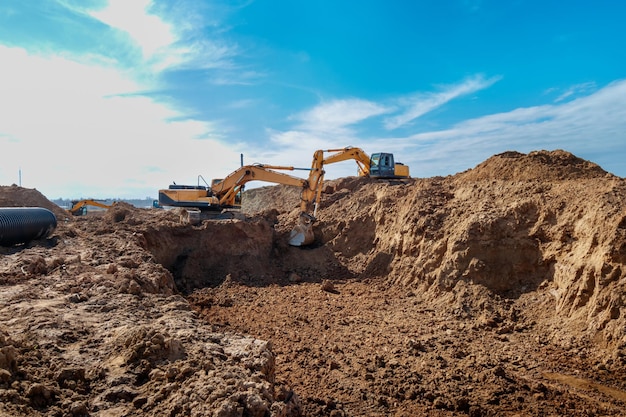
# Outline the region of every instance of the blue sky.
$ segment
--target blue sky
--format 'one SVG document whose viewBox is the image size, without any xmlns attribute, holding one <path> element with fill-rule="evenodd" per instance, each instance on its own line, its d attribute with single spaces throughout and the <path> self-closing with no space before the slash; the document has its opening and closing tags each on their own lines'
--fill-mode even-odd
<svg viewBox="0 0 626 417">
<path fill-rule="evenodd" d="M 174 182 L 196 184 L 199 175 L 206 179 L 221 178 L 238 167 L 243 153 L 244 162 L 309 167 L 314 150 L 355 146 L 369 153 L 389 151 L 411 168 L 412 177 L 446 176 L 465 170 L 500 152 L 565 149 L 619 176 L 626 177 L 626 20 L 626 3 L 616 1 L 454 0 L 402 1 L 380 0 L 340 1 L 85 0 L 3 0 L 0 9 L 0 185 L 18 184 L 39 190 L 49 198 L 155 198 L 158 190 Z M 327 166 L 327 179 L 356 174 L 356 165 L 350 161 Z"/>
</svg>

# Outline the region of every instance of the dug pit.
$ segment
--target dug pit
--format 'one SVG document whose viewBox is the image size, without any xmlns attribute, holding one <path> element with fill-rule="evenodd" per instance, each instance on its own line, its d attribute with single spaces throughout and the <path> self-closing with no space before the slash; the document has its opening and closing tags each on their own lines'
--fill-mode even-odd
<svg viewBox="0 0 626 417">
<path fill-rule="evenodd" d="M 264 277 L 272 272 L 273 229 L 267 221 L 260 220 L 256 221 L 221 220 L 219 221 L 207 221 L 196 227 L 165 226 L 150 229 L 143 233 L 147 249 L 152 253 L 156 261 L 162 265 L 172 273 L 177 287 L 182 293 L 189 293 L 197 288 L 220 286 L 229 275 L 235 279 L 250 282 Z"/>
<path fill-rule="evenodd" d="M 342 265 L 331 250 L 321 245 L 314 245 L 310 247 L 292 247 L 287 244 L 287 235 L 276 230 L 273 220 L 258 216 L 242 220 L 237 219 L 205 221 L 196 226 L 186 225 L 156 225 L 145 230 L 143 234 L 145 248 L 154 256 L 154 260 L 171 272 L 178 291 L 188 295 L 197 289 L 218 287 L 226 281 L 239 283 L 248 286 L 286 285 L 304 281 L 318 282 L 332 274 L 344 278 L 351 276 L 350 271 Z"/>
</svg>

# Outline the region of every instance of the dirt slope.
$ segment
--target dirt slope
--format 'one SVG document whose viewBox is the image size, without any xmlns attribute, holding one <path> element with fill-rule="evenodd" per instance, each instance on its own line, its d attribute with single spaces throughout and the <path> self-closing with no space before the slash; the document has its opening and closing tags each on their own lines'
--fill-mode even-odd
<svg viewBox="0 0 626 417">
<path fill-rule="evenodd" d="M 509 152 L 493 157 L 471 170 L 444 178 L 415 179 L 406 183 L 349 178 L 329 184 L 319 215 L 318 232 L 324 245 L 307 253 L 306 258 L 317 260 L 296 271 L 306 280 L 333 278 L 367 280 L 387 289 L 380 295 L 386 300 L 387 291 L 411 291 L 422 308 L 435 311 L 463 332 L 467 325 L 516 336 L 527 335 L 539 352 L 544 345 L 564 350 L 562 355 L 590 359 L 582 368 L 593 367 L 593 372 L 586 373 L 592 380 L 609 369 L 623 376 L 626 354 L 626 320 L 624 310 L 626 287 L 626 184 L 623 179 L 607 173 L 596 165 L 563 151 L 528 153 Z M 487 353 L 493 341 L 479 343 L 473 338 L 465 343 Z M 333 270 L 344 272 L 338 276 L 328 273 L 328 264 L 335 264 Z M 563 366 L 559 356 L 555 365 L 543 365 L 543 369 Z M 464 379 L 458 388 L 475 385 Z M 522 357 L 531 354 L 524 348 L 517 353 Z M 390 350 L 403 342 L 386 344 Z M 398 309 L 411 309 L 410 301 Z M 495 364 L 501 359 L 490 358 Z"/>
<path fill-rule="evenodd" d="M 287 236 L 297 217 L 299 192 L 292 187 L 266 187 L 246 191 L 243 208 L 249 219 L 213 221 L 194 226 L 179 224 L 175 211 L 143 210 L 120 204 L 103 215 L 64 218 L 51 238 L 0 250 L 0 415 L 73 415 L 356 416 L 457 416 L 534 415 L 619 416 L 626 408 L 626 181 L 564 151 L 510 152 L 494 156 L 473 169 L 453 176 L 399 181 L 347 178 L 326 182 L 316 225 L 317 244 L 307 249 L 287 246 Z M 12 187 L 0 187 L 1 205 L 40 205 L 52 204 L 35 191 Z"/>
<path fill-rule="evenodd" d="M 269 342 L 227 332 L 215 332 L 210 324 L 200 321 L 177 289 L 172 274 L 154 259 L 153 255 L 145 249 L 147 235 L 160 228 L 171 228 L 170 234 L 183 236 L 196 231 L 179 225 L 176 213 L 157 210 L 137 209 L 122 202 L 104 214 L 64 218 L 51 238 L 0 249 L 0 416 L 122 416 L 145 415 L 235 416 L 246 410 L 247 415 L 297 415 L 299 408 L 298 396 L 274 383 L 275 361 Z M 11 190 L 22 202 L 30 196 L 29 204 L 46 206 L 46 198 L 33 199 L 35 190 Z M 229 228 L 229 223 L 216 228 Z"/>
</svg>

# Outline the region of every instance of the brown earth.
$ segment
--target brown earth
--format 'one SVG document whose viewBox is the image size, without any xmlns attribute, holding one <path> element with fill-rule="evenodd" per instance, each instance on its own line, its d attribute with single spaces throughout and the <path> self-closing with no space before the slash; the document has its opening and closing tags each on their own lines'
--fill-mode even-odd
<svg viewBox="0 0 626 417">
<path fill-rule="evenodd" d="M 603 171 L 599 166 L 561 151 L 499 154 L 468 171 L 453 176 L 405 180 L 341 179 L 327 182 L 315 225 L 317 244 L 308 248 L 292 248 L 285 243 L 298 215 L 298 189 L 276 185 L 246 191 L 244 198 L 245 219 L 205 221 L 196 226 L 180 224 L 175 210 L 139 209 L 120 202 L 106 212 L 74 218 L 34 190 L 0 186 L 0 206 L 39 206 L 54 210 L 59 225 L 49 238 L 0 249 L 0 416 L 220 416 L 626 416 L 626 180 Z"/>
</svg>

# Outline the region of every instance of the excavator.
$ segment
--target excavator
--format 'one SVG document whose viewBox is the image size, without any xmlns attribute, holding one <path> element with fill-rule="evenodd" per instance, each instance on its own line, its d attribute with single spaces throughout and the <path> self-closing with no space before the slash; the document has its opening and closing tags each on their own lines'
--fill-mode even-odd
<svg viewBox="0 0 626 417">
<path fill-rule="evenodd" d="M 311 168 L 296 168 L 289 166 L 279 166 L 260 164 L 242 166 L 224 178 L 212 181 L 211 186 L 205 185 L 171 185 L 166 189 L 159 190 L 159 205 L 165 206 L 181 207 L 189 210 L 183 212 L 183 218 L 193 213 L 205 218 L 211 218 L 211 214 L 221 213 L 225 210 L 241 208 L 240 193 L 246 183 L 254 180 L 301 187 L 301 197 L 299 223 L 291 232 L 289 242 L 293 246 L 301 246 L 310 245 L 314 240 L 312 224 L 315 220 L 316 211 L 319 204 L 324 174 L 323 167 L 323 151 L 315 151 Z M 309 174 L 307 179 L 292 176 L 278 171 L 287 170 L 292 171 L 297 169 L 309 170 Z"/>
<path fill-rule="evenodd" d="M 185 209 L 181 215 L 181 222 L 188 223 L 191 217 L 216 218 L 226 210 L 241 208 L 241 192 L 246 183 L 254 180 L 301 187 L 300 221 L 290 234 L 289 244 L 293 246 L 309 246 L 314 240 L 312 225 L 316 218 L 316 211 L 320 201 L 324 174 L 324 165 L 352 159 L 357 163 L 359 176 L 368 176 L 374 178 L 409 178 L 409 166 L 394 161 L 393 153 L 375 153 L 369 156 L 360 148 L 346 147 L 337 149 L 319 150 L 315 151 L 310 169 L 259 164 L 243 166 L 233 172 L 223 179 L 214 179 L 210 186 L 199 175 L 198 185 L 171 185 L 166 189 L 160 189 L 158 203 L 162 206 L 180 207 Z M 309 175 L 307 179 L 292 176 L 278 171 L 295 169 L 309 170 Z M 201 178 L 206 185 L 199 185 Z M 332 153 L 325 158 L 324 153 Z"/>
<path fill-rule="evenodd" d="M 352 159 L 357 163 L 357 172 L 358 176 L 367 176 L 372 178 L 391 179 L 399 179 L 410 178 L 408 166 L 402 163 L 394 161 L 394 155 L 391 153 L 373 153 L 370 158 L 362 149 L 353 147 L 345 147 L 345 148 L 322 150 L 323 153 L 333 153 L 323 159 L 323 165 L 339 162 Z"/>
<path fill-rule="evenodd" d="M 72 201 L 72 206 L 69 210 L 73 215 L 77 216 L 81 216 L 87 214 L 87 206 L 91 206 L 103 208 L 108 209 L 112 207 L 112 205 L 109 205 L 96 200 L 90 199 L 85 199 L 81 200 L 76 200 Z"/>
</svg>

